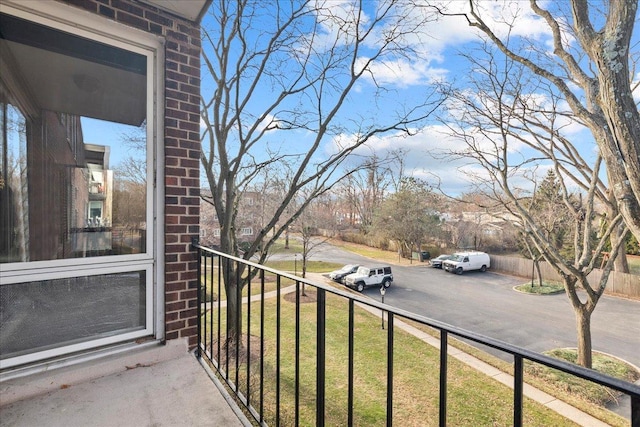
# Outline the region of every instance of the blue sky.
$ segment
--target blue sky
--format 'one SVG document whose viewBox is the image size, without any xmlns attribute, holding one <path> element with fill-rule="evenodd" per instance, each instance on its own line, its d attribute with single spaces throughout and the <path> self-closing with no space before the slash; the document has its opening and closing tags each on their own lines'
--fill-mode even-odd
<svg viewBox="0 0 640 427">
<path fill-rule="evenodd" d="M 477 35 L 460 16 L 439 19 L 421 27 L 422 33 L 407 36 L 406 42 L 419 54 L 414 56 L 390 57 L 374 65 L 371 70 L 376 82 L 388 90 L 387 98 L 381 98 L 377 103 L 373 101 L 374 81 L 368 77 L 360 80 L 349 97 L 350 105 L 341 115 L 345 121 L 360 115 L 372 121 L 382 120 L 395 103 L 412 103 L 429 91 L 435 82 L 456 82 L 463 87 L 468 78 L 469 66 L 460 56 L 460 52 L 468 52 L 478 40 Z M 448 162 L 434 153 L 442 153 L 452 147 L 459 147 L 461 143 L 448 137 L 445 126 L 434 119 L 420 129 L 414 129 L 417 135 L 407 138 L 391 134 L 372 139 L 360 152 L 366 157 L 373 151 L 381 156 L 390 151 L 400 149 L 406 152 L 405 167 L 408 174 L 434 182 L 440 179 L 445 191 L 456 194 L 468 188 L 467 174 L 457 171 L 463 165 L 458 162 Z M 546 26 L 528 10 L 528 2 L 510 2 L 486 1 L 481 3 L 487 16 L 497 16 L 504 11 L 503 7 L 511 8 L 512 13 L 517 7 L 520 18 L 512 30 L 512 35 L 531 38 L 541 47 L 551 49 L 550 36 Z M 121 142 L 120 135 L 131 131 L 129 127 L 83 118 L 85 142 L 112 146 L 112 166 L 117 165 L 126 151 L 116 149 Z M 301 152 L 312 135 L 299 131 L 293 139 L 290 134 L 278 136 L 276 132 L 270 139 L 270 148 L 291 152 Z M 335 151 L 337 143 L 348 143 L 354 136 L 346 129 L 338 138 L 325 140 L 321 155 L 328 156 Z M 588 154 L 594 150 L 589 134 L 574 125 L 570 130 L 576 138 L 583 141 L 583 151 Z M 467 6 L 465 1 L 441 2 L 461 11 Z M 203 88 L 206 100 L 212 84 L 203 71 Z M 271 94 L 268 87 L 262 87 L 263 99 L 267 99 Z M 322 31 L 329 40 L 333 29 L 325 26 Z M 328 3 L 335 9 L 339 7 L 342 1 L 334 0 Z M 211 25 L 210 18 L 205 17 L 204 26 Z M 507 27 L 503 26 L 498 31 L 504 36 Z M 260 103 L 256 102 L 255 112 L 260 112 Z M 540 2 L 544 6 L 554 5 L 552 2 Z M 364 2 L 370 8 L 377 3 Z M 367 51 L 361 54 L 366 57 Z"/>
<path fill-rule="evenodd" d="M 122 141 L 122 135 L 130 134 L 138 131 L 138 128 L 128 125 L 82 117 L 82 126 L 84 142 L 90 144 L 102 145 L 111 147 L 110 156 L 110 168 L 116 166 L 127 156 L 138 156 L 141 154 L 129 149 Z"/>
<path fill-rule="evenodd" d="M 363 78 L 356 86 L 350 96 L 350 105 L 341 115 L 343 120 L 362 118 L 371 121 L 383 121 L 388 111 L 393 111 L 393 104 L 411 103 L 428 93 L 435 82 L 456 82 L 462 88 L 468 78 L 469 66 L 461 57 L 460 53 L 469 52 L 478 40 L 478 36 L 462 17 L 446 17 L 422 26 L 420 33 L 407 35 L 405 41 L 418 55 L 388 57 L 370 68 L 375 81 L 389 91 L 386 98 L 374 99 L 374 79 Z M 408 174 L 433 182 L 440 180 L 446 192 L 457 194 L 468 189 L 468 173 L 457 171 L 463 163 L 443 161 L 442 154 L 446 149 L 460 147 L 460 143 L 447 136 L 446 127 L 434 118 L 421 129 L 414 129 L 416 136 L 408 137 L 390 134 L 372 139 L 360 152 L 367 157 L 373 150 L 380 156 L 392 150 L 402 149 L 406 152 L 405 167 Z M 530 38 L 537 47 L 550 51 L 552 47 L 549 29 L 540 19 L 531 13 L 527 2 L 512 1 L 508 2 L 486 1 L 480 3 L 485 17 L 517 13 L 519 17 L 511 29 L 511 36 Z M 292 152 L 300 151 L 312 135 L 299 132 L 293 138 L 290 134 L 279 136 L 275 132 L 270 138 L 270 147 Z M 565 131 L 583 143 L 581 149 L 586 156 L 594 155 L 594 148 L 589 133 L 574 124 Z M 332 140 L 327 137 L 322 155 L 328 156 L 335 151 L 337 145 L 349 143 L 355 137 L 346 126 L 344 132 Z M 462 11 L 467 5 L 466 1 L 442 1 L 443 5 Z M 321 40 L 330 40 L 335 29 L 325 24 L 321 29 Z M 507 33 L 507 28 L 496 19 L 493 24 L 501 37 Z M 542 7 L 565 7 L 568 3 L 542 2 Z M 328 3 L 334 12 L 340 8 L 344 1 L 333 0 Z M 265 100 L 272 96 L 269 87 L 262 87 Z M 375 2 L 365 2 L 365 7 L 371 9 Z M 203 85 L 206 97 L 208 83 L 205 78 Z M 361 57 L 366 57 L 369 52 L 362 50 Z M 211 25 L 206 17 L 203 26 Z M 407 21 L 416 18 L 407 16 Z M 440 156 L 432 154 L 440 152 Z"/>
</svg>

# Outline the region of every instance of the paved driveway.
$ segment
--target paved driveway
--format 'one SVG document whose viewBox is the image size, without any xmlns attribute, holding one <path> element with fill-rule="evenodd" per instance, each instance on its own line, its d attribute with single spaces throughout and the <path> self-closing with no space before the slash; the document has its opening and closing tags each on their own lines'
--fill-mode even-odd
<svg viewBox="0 0 640 427">
<path fill-rule="evenodd" d="M 560 347 L 575 347 L 577 335 L 573 310 L 567 297 L 563 294 L 548 296 L 537 296 L 516 292 L 511 288 L 522 283 L 526 279 L 490 272 L 469 272 L 459 276 L 420 263 L 413 266 L 393 266 L 394 284 L 386 291 L 385 302 L 399 308 L 538 352 Z M 623 298 L 603 296 L 592 316 L 592 341 L 594 350 L 614 355 L 640 367 L 640 302 Z M 348 263 L 363 262 L 367 259 L 327 245 L 312 256 L 313 259 Z M 365 290 L 363 294 L 379 299 L 379 290 L 374 288 Z"/>
<path fill-rule="evenodd" d="M 385 294 L 385 302 L 421 315 L 539 352 L 559 347 L 575 347 L 577 335 L 573 310 L 567 297 L 563 294 L 547 296 L 538 296 L 516 292 L 513 287 L 522 283 L 524 279 L 490 272 L 470 272 L 460 276 L 423 266 L 417 267 L 395 267 L 394 272 L 395 276 L 394 287 Z M 592 340 L 594 350 L 614 354 L 640 367 L 640 302 L 610 297 L 602 297 L 592 317 Z M 378 298 L 377 290 L 368 291 L 372 297 Z"/>
</svg>

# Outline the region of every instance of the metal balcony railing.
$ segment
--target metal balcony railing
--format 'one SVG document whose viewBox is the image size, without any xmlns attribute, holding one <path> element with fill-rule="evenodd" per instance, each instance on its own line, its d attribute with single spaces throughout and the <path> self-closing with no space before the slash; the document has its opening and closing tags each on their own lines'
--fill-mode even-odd
<svg viewBox="0 0 640 427">
<path fill-rule="evenodd" d="M 301 421 L 301 371 L 313 369 L 315 378 L 315 425 L 325 426 L 326 394 L 326 346 L 328 335 L 326 313 L 328 308 L 327 297 L 342 299 L 347 302 L 348 320 L 344 326 L 347 330 L 345 347 L 347 354 L 346 380 L 347 396 L 345 408 L 347 426 L 353 426 L 355 417 L 354 394 L 356 327 L 355 320 L 358 306 L 381 309 L 383 329 L 386 321 L 386 349 L 380 350 L 380 357 L 386 361 L 386 426 L 392 426 L 394 421 L 394 364 L 402 363 L 402 359 L 394 362 L 395 319 L 401 319 L 439 330 L 439 372 L 438 425 L 447 425 L 449 337 L 454 337 L 489 347 L 509 354 L 513 359 L 513 385 L 512 414 L 514 426 L 523 426 L 524 361 L 531 361 L 609 388 L 630 397 L 631 403 L 630 426 L 640 426 L 640 388 L 636 385 L 597 372 L 389 306 L 355 294 L 231 256 L 194 243 L 198 256 L 198 337 L 197 356 L 206 359 L 253 419 L 260 425 L 299 425 Z M 300 291 L 303 286 L 316 292 L 314 322 L 300 320 L 301 306 Z M 241 330 L 242 339 L 227 340 L 231 329 L 226 319 L 227 303 L 232 297 L 240 302 L 242 314 L 234 320 L 237 330 Z M 283 319 L 282 308 L 285 286 L 288 282 L 295 288 L 295 319 Z M 295 333 L 294 348 L 283 348 L 282 324 L 285 320 L 294 322 Z M 265 362 L 265 329 L 275 329 L 275 353 L 272 360 Z M 219 297 L 224 291 L 224 279 L 245 283 L 244 290 L 237 287 L 236 295 L 226 296 L 226 300 Z M 310 345 L 315 351 L 315 364 L 309 368 L 309 359 L 301 360 L 301 349 Z M 301 331 L 314 323 L 315 335 L 313 342 L 307 342 Z M 266 295 L 274 298 L 275 314 L 265 310 Z M 284 415 L 280 404 L 285 401 L 290 402 L 289 407 L 293 406 L 293 414 Z M 293 362 L 283 357 L 284 352 L 293 353 Z M 265 413 L 267 394 L 270 401 L 269 415 Z M 293 396 L 285 396 L 283 383 Z M 246 339 L 255 335 L 256 340 Z M 267 287 L 275 288 L 267 293 Z"/>
</svg>

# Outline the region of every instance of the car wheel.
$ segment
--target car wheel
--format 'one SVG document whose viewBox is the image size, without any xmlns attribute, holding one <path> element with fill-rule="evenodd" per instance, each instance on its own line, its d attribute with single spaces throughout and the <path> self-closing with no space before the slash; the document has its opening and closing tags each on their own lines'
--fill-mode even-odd
<svg viewBox="0 0 640 427">
<path fill-rule="evenodd" d="M 487 268 L 486 269 L 486 265 L 483 265 L 480 270 L 482 271 L 480 272 L 486 272 Z"/>
<path fill-rule="evenodd" d="M 358 292 L 362 292 L 364 289 L 364 283 L 362 282 L 358 282 L 356 288 Z"/>
<path fill-rule="evenodd" d="M 456 270 L 456 274 L 461 275 L 463 273 L 463 269 L 462 267 L 458 267 Z"/>
<path fill-rule="evenodd" d="M 382 284 L 384 288 L 388 288 L 390 285 L 390 281 L 386 279 L 384 280 L 383 280 Z"/>
</svg>

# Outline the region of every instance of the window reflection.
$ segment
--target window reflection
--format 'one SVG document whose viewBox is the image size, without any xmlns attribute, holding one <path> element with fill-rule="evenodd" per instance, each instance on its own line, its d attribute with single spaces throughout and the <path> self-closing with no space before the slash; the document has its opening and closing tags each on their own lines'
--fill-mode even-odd
<svg viewBox="0 0 640 427">
<path fill-rule="evenodd" d="M 0 263 L 8 263 L 146 253 L 147 202 L 146 153 L 146 57 L 137 54 L 0 14 L 3 31 L 0 35 L 0 127 Z"/>
<path fill-rule="evenodd" d="M 30 121 L 13 105 L 3 101 L 1 118 L 5 124 L 2 141 L 0 196 L 0 262 L 20 262 L 139 253 L 145 252 L 146 222 L 146 173 L 144 148 L 127 149 L 128 142 L 116 129 L 125 126 L 112 124 L 114 135 L 122 139 L 111 145 L 88 144 L 81 141 L 82 131 L 79 118 L 43 111 L 39 121 Z M 116 154 L 119 164 L 111 165 L 111 157 Z M 144 127 L 134 131 L 144 134 Z"/>
</svg>

